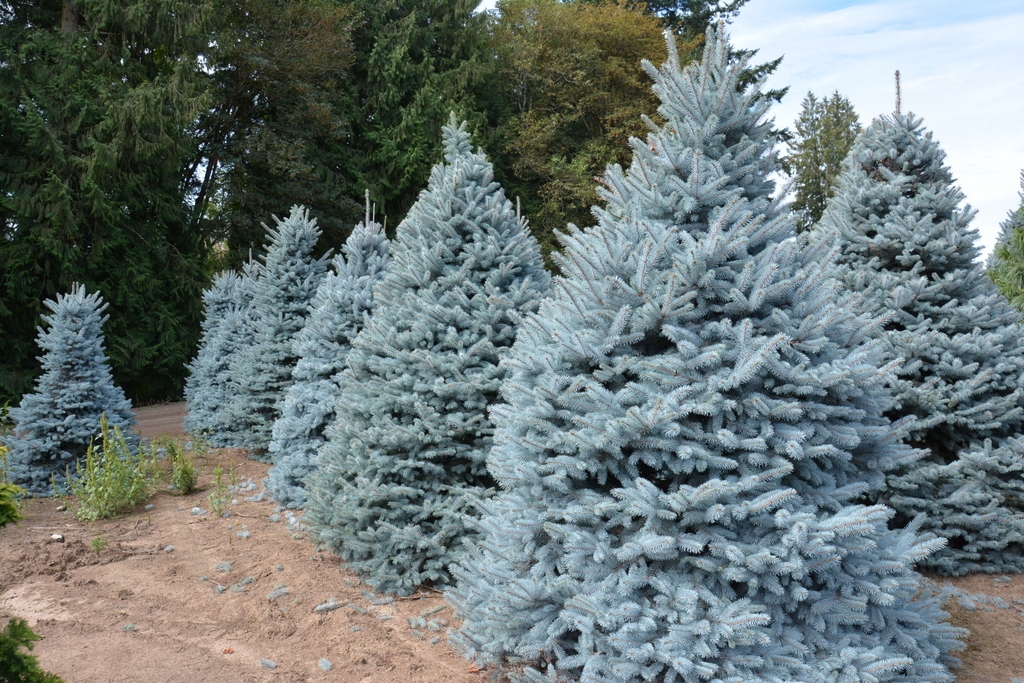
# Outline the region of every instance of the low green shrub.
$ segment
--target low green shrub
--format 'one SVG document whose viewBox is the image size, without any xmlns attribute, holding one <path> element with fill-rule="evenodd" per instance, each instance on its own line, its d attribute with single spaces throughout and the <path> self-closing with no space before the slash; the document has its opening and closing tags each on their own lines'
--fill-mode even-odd
<svg viewBox="0 0 1024 683">
<path fill-rule="evenodd" d="M 134 448 L 128 443 L 120 429 L 115 426 L 112 435 L 104 415 L 101 419 L 101 443 L 99 448 L 93 443 L 88 447 L 84 462 L 77 464 L 75 476 L 68 476 L 67 492 L 77 499 L 78 505 L 75 514 L 80 521 L 92 521 L 113 516 L 142 503 L 152 494 L 158 470 L 154 456 L 141 445 Z"/>
<path fill-rule="evenodd" d="M 0 529 L 10 523 L 15 523 L 22 518 L 20 507 L 18 501 L 18 497 L 24 492 L 20 487 L 6 482 L 0 481 Z"/>
<path fill-rule="evenodd" d="M 180 495 L 186 495 L 195 490 L 198 482 L 198 475 L 194 459 L 176 442 L 170 442 L 167 446 L 167 450 L 170 457 L 172 468 L 171 477 L 173 485 Z"/>
<path fill-rule="evenodd" d="M 60 677 L 47 673 L 40 668 L 36 657 L 29 652 L 33 647 L 34 642 L 40 639 L 23 620 L 15 618 L 10 620 L 5 629 L 0 630 L 0 683 L 63 683 Z"/>
</svg>

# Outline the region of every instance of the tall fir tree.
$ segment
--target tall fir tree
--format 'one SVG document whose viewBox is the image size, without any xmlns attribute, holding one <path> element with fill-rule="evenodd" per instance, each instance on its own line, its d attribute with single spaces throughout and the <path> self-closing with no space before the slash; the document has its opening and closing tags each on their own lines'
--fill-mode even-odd
<svg viewBox="0 0 1024 683">
<path fill-rule="evenodd" d="M 665 125 L 652 127 L 646 141 L 634 140 L 630 168 L 608 167 L 597 226 L 565 236 L 560 278 L 538 313 L 525 319 L 509 357 L 488 465 L 502 491 L 482 504 L 481 536 L 454 571 L 459 581 L 448 597 L 464 623 L 454 642 L 481 665 L 493 665 L 514 681 L 743 681 L 953 681 L 946 667 L 958 636 L 912 566 L 940 543 L 909 530 L 887 530 L 890 509 L 856 504 L 857 496 L 882 484 L 884 471 L 915 454 L 900 443 L 900 430 L 883 417 L 891 370 L 880 366 L 880 345 L 867 334 L 878 321 L 851 312 L 849 297 L 828 274 L 830 252 L 802 249 L 791 213 L 770 198 L 777 161 L 760 86 L 741 84 L 747 59 L 732 59 L 725 35 L 711 32 L 701 62 L 682 69 L 670 34 L 668 62 L 658 70 L 649 64 Z"/>
<path fill-rule="evenodd" d="M 42 317 L 49 329 L 39 329 L 37 344 L 44 353 L 41 359 L 43 372 L 36 382 L 34 391 L 23 396 L 19 405 L 10 411 L 10 418 L 15 424 L 13 433 L 3 438 L 7 451 L 8 476 L 13 483 L 36 495 L 52 495 L 51 477 L 62 483 L 66 472 L 84 457 L 90 442 L 100 434 L 101 416 L 105 414 L 111 428 L 119 426 L 131 440 L 129 429 L 135 422 L 130 402 L 114 381 L 105 351 L 102 327 L 109 317 L 102 315 L 107 307 L 97 292 L 87 295 L 85 286 L 76 286 L 68 293 L 44 302 L 50 314 Z"/>
<path fill-rule="evenodd" d="M 912 113 L 877 117 L 855 144 L 818 228 L 822 239 L 836 239 L 841 250 L 837 273 L 850 289 L 862 294 L 862 303 L 871 314 L 889 316 L 881 337 L 891 358 L 906 360 L 895 392 L 896 405 L 888 413 L 893 419 L 916 418 L 910 433 L 910 444 L 928 450 L 927 459 L 900 473 L 890 473 L 887 488 L 874 492 L 874 499 L 894 507 L 904 522 L 926 512 L 924 528 L 948 539 L 947 547 L 922 561 L 922 567 L 954 575 L 974 571 L 1024 571 L 1024 452 L 1017 436 L 1024 421 L 1024 333 L 1019 312 L 1006 301 L 986 275 L 979 258 L 978 234 L 969 224 L 974 215 L 944 162 L 945 153 Z"/>
<path fill-rule="evenodd" d="M 202 334 L 196 356 L 188 365 L 189 373 L 184 392 L 187 410 L 184 426 L 187 432 L 194 435 L 210 434 L 214 431 L 215 415 L 225 399 L 223 386 L 231 354 L 225 350 L 225 344 L 229 342 L 224 333 L 230 315 L 240 306 L 239 289 L 242 285 L 240 276 L 235 271 L 227 270 L 215 275 L 210 286 L 204 293 L 204 319 L 202 325 Z"/>
<path fill-rule="evenodd" d="M 371 218 L 368 194 L 365 219 L 352 232 L 339 255 L 333 259 L 333 271 L 325 276 L 310 304 L 310 315 L 293 342 L 293 352 L 299 359 L 293 372 L 294 384 L 289 388 L 281 407 L 281 415 L 274 424 L 268 453 L 274 463 L 265 482 L 269 494 L 279 503 L 290 508 L 304 508 L 306 499 L 306 478 L 317 466 L 319 449 L 325 440 L 324 431 L 336 418 L 335 407 L 341 396 L 340 374 L 347 367 L 346 360 L 351 344 L 374 308 L 373 290 L 390 262 L 390 243 L 384 234 L 382 225 Z"/>
<path fill-rule="evenodd" d="M 231 289 L 231 300 L 223 319 L 209 341 L 205 341 L 193 364 L 197 375 L 197 383 L 188 410 L 185 426 L 189 433 L 207 438 L 214 447 L 244 447 L 244 423 L 240 425 L 232 410 L 240 389 L 232 371 L 239 357 L 254 345 L 258 323 L 254 303 L 255 288 L 261 265 L 258 261 L 249 261 L 244 264 Z M 196 418 L 190 419 L 194 410 Z"/>
<path fill-rule="evenodd" d="M 296 205 L 285 220 L 274 217 L 274 228 L 266 226 L 267 242 L 253 284 L 252 303 L 255 327 L 252 345 L 239 351 L 231 360 L 230 372 L 234 390 L 229 409 L 237 446 L 251 450 L 257 459 L 266 460 L 273 426 L 280 413 L 279 404 L 293 382 L 292 374 L 298 359 L 293 347 L 294 338 L 302 328 L 309 313 L 309 305 L 326 273 L 329 253 L 317 258 L 312 256 L 321 232 L 305 208 Z"/>
<path fill-rule="evenodd" d="M 989 276 L 1004 296 L 1019 310 L 1024 311 L 1024 172 L 1021 172 L 1021 204 L 1016 210 L 1012 211 L 1001 225 L 1001 231 L 989 263 Z"/>
<path fill-rule="evenodd" d="M 13 0 L 4 3 L 0 23 L 0 286 L 0 323 L 6 344 L 0 362 L 0 403 L 23 393 L 39 370 L 32 343 L 45 301 L 81 282 L 91 291 L 102 291 L 110 305 L 106 336 L 112 372 L 130 396 L 146 399 L 179 397 L 184 383 L 184 364 L 194 351 L 201 317 L 201 293 L 206 283 L 207 240 L 201 229 L 188 221 L 188 162 L 192 154 L 191 126 L 208 105 L 198 56 L 205 42 L 209 3 L 180 0 Z"/>
<path fill-rule="evenodd" d="M 310 477 L 306 515 L 319 541 L 342 556 L 376 590 L 405 595 L 422 584 L 443 585 L 449 582 L 448 565 L 461 556 L 463 538 L 470 532 L 463 518 L 494 484 L 484 466 L 493 431 L 487 410 L 496 400 L 504 373 L 499 366 L 513 342 L 521 316 L 534 310 L 550 285 L 538 245 L 494 178 L 492 168 L 482 151 L 473 152 L 465 123 L 457 127 L 454 116 L 443 132 L 445 161 L 435 166 L 428 185 L 397 230 L 391 263 L 375 289 L 375 311 L 353 342 L 342 377 L 337 419 L 320 454 L 320 468 Z"/>
<path fill-rule="evenodd" d="M 837 180 L 843 166 L 843 162 L 861 131 L 860 123 L 851 103 L 837 91 L 830 97 L 820 100 L 810 91 L 804 99 L 801 111 L 795 125 L 795 136 L 790 145 L 790 153 L 783 161 L 783 165 L 795 180 L 795 193 L 793 207 L 798 213 L 798 229 L 808 229 L 821 218 L 828 200 L 834 193 Z"/>
</svg>

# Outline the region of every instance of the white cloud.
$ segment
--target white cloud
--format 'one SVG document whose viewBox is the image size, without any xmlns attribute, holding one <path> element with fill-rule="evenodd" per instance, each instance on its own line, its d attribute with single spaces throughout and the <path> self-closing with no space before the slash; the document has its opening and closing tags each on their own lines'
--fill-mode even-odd
<svg viewBox="0 0 1024 683">
<path fill-rule="evenodd" d="M 1024 32 L 1024 9 L 1018 1 L 991 0 L 969 4 L 952 0 L 893 0 L 861 2 L 834 9 L 821 0 L 750 0 L 729 30 L 736 47 L 757 48 L 762 59 L 786 56 L 777 73 L 768 82 L 772 87 L 791 86 L 790 93 L 774 112 L 778 124 L 791 125 L 799 111 L 802 97 L 809 89 L 822 96 L 837 90 L 853 102 L 863 122 L 894 109 L 893 71 L 901 70 L 903 109 L 919 115 L 947 153 L 947 161 L 971 205 L 979 211 L 974 223 L 987 250 L 993 245 L 1005 215 L 1019 205 L 1019 173 L 1024 164 L 1024 55 L 1020 42 Z"/>
</svg>

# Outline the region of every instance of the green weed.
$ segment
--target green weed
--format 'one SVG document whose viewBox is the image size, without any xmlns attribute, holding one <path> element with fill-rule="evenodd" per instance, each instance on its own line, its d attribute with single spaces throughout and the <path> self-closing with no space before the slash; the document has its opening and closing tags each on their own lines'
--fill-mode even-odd
<svg viewBox="0 0 1024 683">
<path fill-rule="evenodd" d="M 84 462 L 76 464 L 76 472 L 74 478 L 68 472 L 67 491 L 79 501 L 75 514 L 79 520 L 90 521 L 110 517 L 140 504 L 148 498 L 154 488 L 157 472 L 155 457 L 141 446 L 136 450 L 129 445 L 120 429 L 115 426 L 111 435 L 105 415 L 101 417 L 101 442 L 98 449 L 95 442 L 88 447 Z"/>
<path fill-rule="evenodd" d="M 224 472 L 222 467 L 218 465 L 213 471 L 214 479 L 214 489 L 208 496 L 211 510 L 219 517 L 225 512 L 226 506 L 229 499 L 225 482 L 223 476 Z"/>
<path fill-rule="evenodd" d="M 92 539 L 91 546 L 97 556 L 101 554 L 104 549 L 108 546 L 107 540 L 101 535 Z"/>
</svg>

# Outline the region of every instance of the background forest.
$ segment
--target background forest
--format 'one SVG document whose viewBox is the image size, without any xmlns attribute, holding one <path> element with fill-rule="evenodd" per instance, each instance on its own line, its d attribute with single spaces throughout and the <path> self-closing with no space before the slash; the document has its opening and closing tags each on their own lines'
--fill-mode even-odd
<svg viewBox="0 0 1024 683">
<path fill-rule="evenodd" d="M 390 234 L 411 206 L 440 154 L 440 130 L 451 112 L 468 121 L 475 139 L 489 151 L 508 196 L 519 196 L 545 253 L 554 247 L 553 231 L 571 221 L 585 225 L 597 200 L 593 180 L 609 162 L 626 162 L 629 136 L 644 133 L 640 113 L 656 109 L 640 59 L 664 60 L 662 32 L 667 25 L 682 32 L 687 59 L 694 57 L 707 24 L 734 15 L 745 1 L 680 0 L 648 3 L 508 0 L 499 5 L 500 16 L 474 12 L 476 0 L 406 2 L 395 0 L 13 0 L 0 3 L 0 317 L 5 352 L 0 360 L 0 402 L 14 403 L 40 373 L 34 340 L 46 300 L 80 282 L 109 302 L 106 338 L 115 380 L 136 403 L 179 397 L 200 331 L 203 292 L 213 272 L 245 261 L 265 236 L 262 224 L 299 203 L 309 208 L 325 235 L 320 245 L 340 245 L 361 216 L 365 188 Z"/>
</svg>

